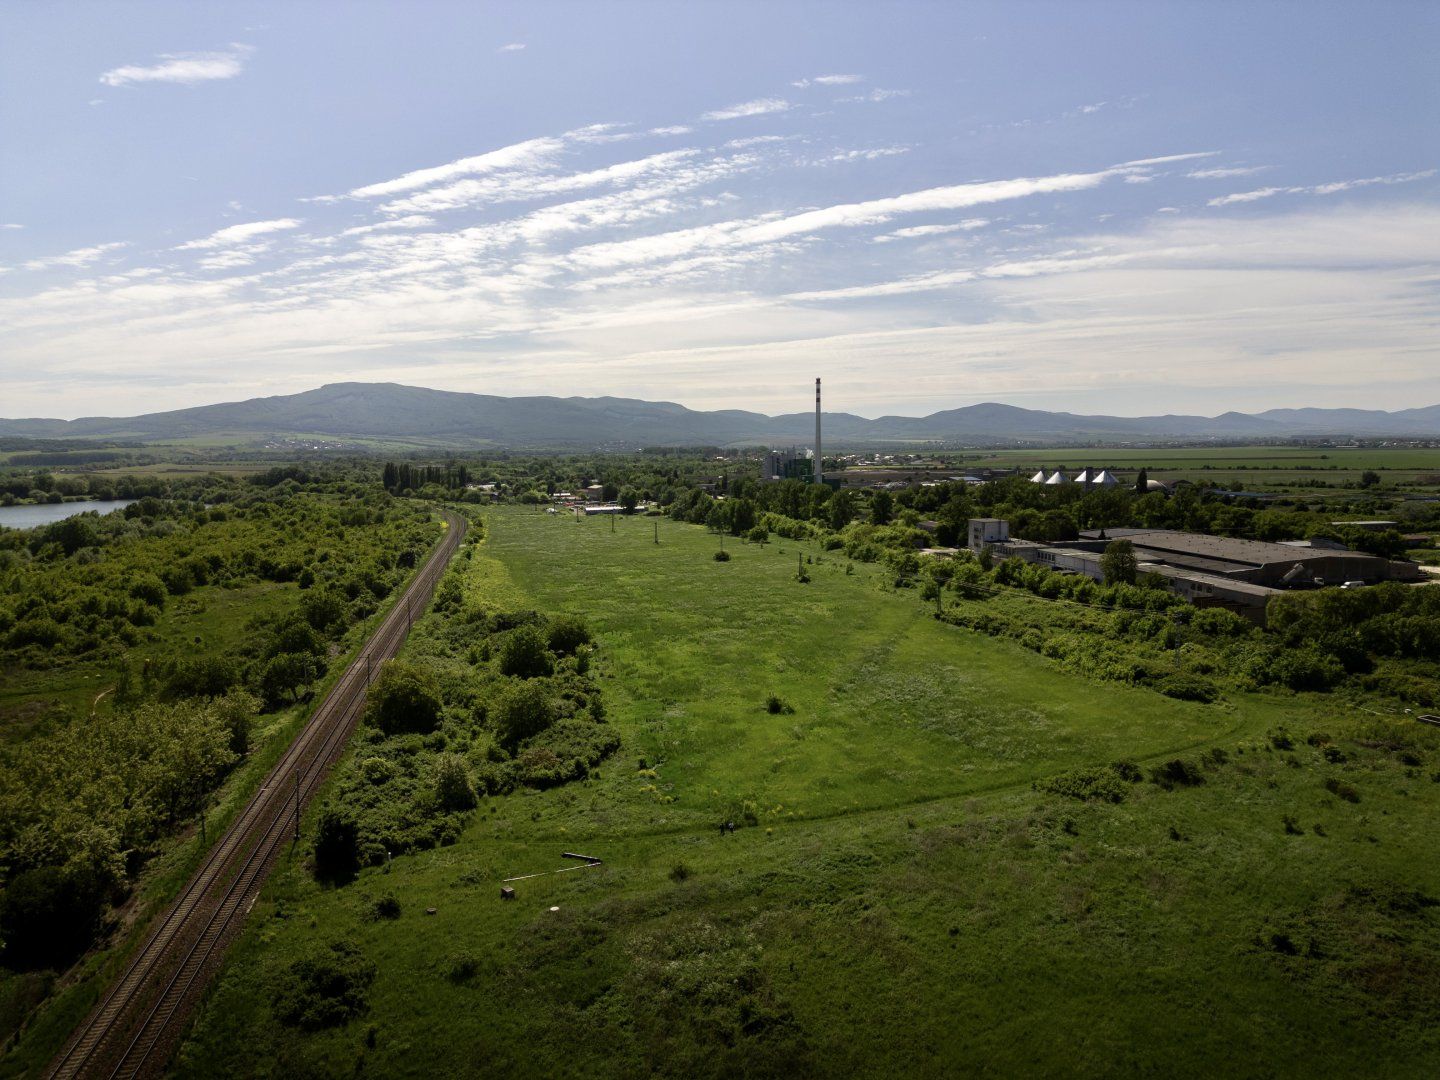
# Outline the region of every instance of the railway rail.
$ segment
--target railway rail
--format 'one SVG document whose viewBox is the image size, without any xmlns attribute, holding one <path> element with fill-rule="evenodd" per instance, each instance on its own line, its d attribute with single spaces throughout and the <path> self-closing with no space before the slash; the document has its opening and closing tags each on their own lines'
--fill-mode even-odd
<svg viewBox="0 0 1440 1080">
<path fill-rule="evenodd" d="M 239 932 L 269 872 L 290 837 L 298 838 L 300 814 L 344 748 L 363 710 L 366 690 L 380 662 L 397 655 L 415 617 L 423 611 L 467 529 L 464 519 L 446 510 L 447 531 L 396 603 L 236 819 L 158 921 L 123 973 L 113 982 L 46 1071 L 50 1078 L 94 1077 L 131 1078 L 158 1074 L 172 1053 L 190 1013 L 235 935 Z"/>
</svg>

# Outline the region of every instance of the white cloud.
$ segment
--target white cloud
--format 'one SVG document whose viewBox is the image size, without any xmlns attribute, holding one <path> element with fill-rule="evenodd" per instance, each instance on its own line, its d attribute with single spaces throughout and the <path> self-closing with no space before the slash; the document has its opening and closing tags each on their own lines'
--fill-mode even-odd
<svg viewBox="0 0 1440 1080">
<path fill-rule="evenodd" d="M 895 98 L 910 96 L 912 92 L 907 89 L 891 89 L 877 88 L 866 94 L 837 99 L 841 103 L 866 102 L 881 102 Z"/>
<path fill-rule="evenodd" d="M 220 229 L 207 237 L 190 241 L 177 246 L 175 250 L 210 250 L 248 241 L 260 236 L 279 231 L 294 229 L 303 223 L 300 219 L 285 218 L 239 224 Z"/>
<path fill-rule="evenodd" d="M 419 228 L 435 224 L 435 218 L 423 215 L 409 215 L 376 223 L 348 228 L 342 231 L 339 236 L 346 237 L 365 235 L 384 230 Z"/>
<path fill-rule="evenodd" d="M 1082 105 L 1079 109 L 1080 113 L 1085 114 L 1092 114 L 1098 112 L 1108 104 L 1105 100 L 1097 103 Z"/>
<path fill-rule="evenodd" d="M 533 170 L 549 163 L 564 147 L 563 140 L 552 137 L 541 137 L 524 141 L 482 154 L 464 158 L 443 165 L 411 171 L 391 180 L 366 185 L 351 190 L 347 197 L 360 199 L 381 197 L 432 185 L 468 175 L 488 173 L 503 170 Z"/>
<path fill-rule="evenodd" d="M 103 244 L 74 250 L 60 255 L 43 257 L 30 260 L 23 264 L 25 270 L 43 270 L 58 267 L 82 267 L 91 264 L 110 252 L 126 247 L 129 243 L 121 241 Z"/>
<path fill-rule="evenodd" d="M 0 223 L 0 229 L 13 230 L 19 230 L 24 228 L 24 225 L 16 223 Z"/>
<path fill-rule="evenodd" d="M 918 238 L 978 229 L 990 224 L 989 219 L 973 218 L 953 223 L 916 226 L 899 229 L 889 233 L 879 235 L 873 238 L 874 242 L 883 243 L 904 239 Z"/>
<path fill-rule="evenodd" d="M 1209 151 L 1205 152 L 1192 152 L 1140 159 L 1123 162 L 1116 168 L 1126 168 L 1150 166 L 1204 158 L 1218 155 L 1221 151 Z"/>
<path fill-rule="evenodd" d="M 1330 195 L 1362 187 L 1381 185 L 1387 186 L 1411 182 L 1436 176 L 1436 169 L 1422 171 L 1341 181 L 1309 186 L 1268 187 L 1216 197 L 1208 200 L 1207 206 L 1216 207 L 1253 202 L 1283 194 Z"/>
<path fill-rule="evenodd" d="M 827 161 L 836 162 L 844 162 L 860 160 L 876 160 L 881 158 L 903 154 L 909 152 L 911 148 L 899 146 L 868 149 L 858 149 L 839 152 L 830 156 Z"/>
<path fill-rule="evenodd" d="M 844 85 L 856 83 L 863 81 L 861 76 L 850 74 L 829 74 L 808 78 L 803 78 L 795 81 L 790 84 L 801 89 L 814 85 Z"/>
<path fill-rule="evenodd" d="M 788 101 L 778 98 L 762 98 L 707 112 L 702 115 L 703 120 L 718 121 L 777 113 L 789 110 L 792 106 Z"/>
<path fill-rule="evenodd" d="M 496 51 L 502 53 L 508 53 L 522 51 L 528 47 L 523 43 L 509 43 L 499 47 Z"/>
<path fill-rule="evenodd" d="M 225 51 L 219 51 L 160 54 L 156 63 L 149 65 L 126 65 L 104 72 L 98 79 L 107 86 L 118 87 L 147 82 L 160 82 L 190 84 L 206 81 L 232 78 L 242 73 L 245 62 L 253 51 L 249 45 L 235 44 Z"/>
<path fill-rule="evenodd" d="M 652 128 L 646 132 L 650 135 L 682 135 L 691 133 L 693 130 L 691 127 L 683 125 L 674 125 Z"/>
<path fill-rule="evenodd" d="M 1190 171 L 1185 176 L 1195 179 L 1219 179 L 1253 174 L 1267 170 L 1272 166 L 1251 166 L 1249 167 L 1223 167 Z"/>
</svg>

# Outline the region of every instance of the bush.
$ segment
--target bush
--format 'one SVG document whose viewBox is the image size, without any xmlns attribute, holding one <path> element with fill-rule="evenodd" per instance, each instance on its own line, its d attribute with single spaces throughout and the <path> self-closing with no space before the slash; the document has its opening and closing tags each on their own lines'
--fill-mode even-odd
<svg viewBox="0 0 1440 1080">
<path fill-rule="evenodd" d="M 452 811 L 461 811 L 473 808 L 478 800 L 464 759 L 457 754 L 441 754 L 436 760 L 436 796 L 441 808 Z"/>
<path fill-rule="evenodd" d="M 766 711 L 772 715 L 787 714 L 793 714 L 795 710 L 788 702 L 776 695 L 770 694 L 766 701 Z"/>
<path fill-rule="evenodd" d="M 556 718 L 556 710 L 546 683 L 526 680 L 512 684 L 500 697 L 492 711 L 498 737 L 502 745 L 513 751 L 521 742 L 549 728 Z"/>
<path fill-rule="evenodd" d="M 1175 759 L 1155 768 L 1151 772 L 1151 781 L 1168 791 L 1177 786 L 1194 786 L 1204 783 L 1204 778 L 1198 767 L 1192 762 L 1182 759 Z"/>
<path fill-rule="evenodd" d="M 1332 777 L 1327 779 L 1324 785 L 1326 790 L 1345 801 L 1352 803 L 1357 803 L 1361 800 L 1357 789 L 1350 785 Z"/>
<path fill-rule="evenodd" d="M 437 729 L 441 720 L 441 704 L 438 686 L 430 673 L 408 664 L 392 660 L 383 664 L 379 674 L 370 687 L 367 695 L 366 720 L 388 736 L 406 733 L 427 733 Z"/>
<path fill-rule="evenodd" d="M 501 645 L 499 656 L 499 665 L 501 673 L 507 676 L 527 679 L 548 676 L 554 672 L 554 664 L 545 642 L 536 626 L 522 626 L 510 632 Z"/>
<path fill-rule="evenodd" d="M 592 642 L 591 632 L 583 621 L 577 617 L 561 615 L 551 619 L 548 626 L 548 648 L 558 656 L 568 656 L 576 654 L 581 647 Z"/>
<path fill-rule="evenodd" d="M 721 562 L 729 562 L 731 557 L 729 553 L 723 550 L 719 550 L 712 555 L 714 561 Z"/>
<path fill-rule="evenodd" d="M 5 965 L 16 970 L 68 967 L 93 942 L 106 902 L 103 884 L 96 875 L 86 871 L 70 872 L 54 865 L 20 872 L 8 884 L 0 901 L 0 933 L 3 937 Z"/>
<path fill-rule="evenodd" d="M 367 1009 L 367 990 L 376 975 L 376 967 L 352 943 L 340 941 L 326 946 L 313 947 L 289 965 L 279 979 L 273 1002 L 275 1015 L 283 1023 L 311 1031 L 344 1024 Z"/>
<path fill-rule="evenodd" d="M 1083 800 L 1094 800 L 1118 803 L 1125 799 L 1127 791 L 1123 778 L 1115 767 L 1110 766 L 1075 769 L 1033 782 L 1034 789 L 1041 792 L 1055 794 Z"/>
<path fill-rule="evenodd" d="M 1209 681 L 1201 678 L 1182 675 L 1173 675 L 1161 679 L 1154 688 L 1162 694 L 1175 699 L 1208 703 L 1215 701 L 1219 695 L 1217 687 Z"/>
<path fill-rule="evenodd" d="M 320 813 L 314 850 L 315 873 L 318 878 L 335 882 L 349 880 L 357 873 L 360 865 L 358 835 L 358 825 L 355 818 L 347 811 L 332 805 L 324 808 Z"/>
<path fill-rule="evenodd" d="M 373 901 L 368 912 L 370 918 L 375 921 L 384 920 L 397 920 L 401 914 L 401 906 L 397 898 L 392 894 L 386 894 Z"/>
</svg>

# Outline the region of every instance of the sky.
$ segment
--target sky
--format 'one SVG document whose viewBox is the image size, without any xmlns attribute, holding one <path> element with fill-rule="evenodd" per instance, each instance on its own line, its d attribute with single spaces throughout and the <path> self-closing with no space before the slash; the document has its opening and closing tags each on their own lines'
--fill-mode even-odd
<svg viewBox="0 0 1440 1080">
<path fill-rule="evenodd" d="M 675 3 L 47 3 L 19 0 L 0 7 L 0 417 L 127 415 L 368 380 L 501 395 L 619 396 L 776 413 L 806 410 L 814 376 L 825 378 L 827 408 L 866 415 L 919 414 L 981 402 L 1128 416 L 1310 406 L 1396 409 L 1440 403 L 1440 4 L 1430 3 Z"/>
</svg>

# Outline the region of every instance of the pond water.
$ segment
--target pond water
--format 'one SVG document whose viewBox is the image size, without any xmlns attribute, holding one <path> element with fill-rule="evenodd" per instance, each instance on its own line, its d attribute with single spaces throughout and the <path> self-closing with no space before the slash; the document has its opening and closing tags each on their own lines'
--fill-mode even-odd
<svg viewBox="0 0 1440 1080">
<path fill-rule="evenodd" d="M 106 514 L 120 509 L 136 501 L 123 499 L 107 501 L 89 500 L 53 504 L 23 505 L 0 507 L 0 527 L 27 529 L 52 523 L 91 510 Z"/>
</svg>

